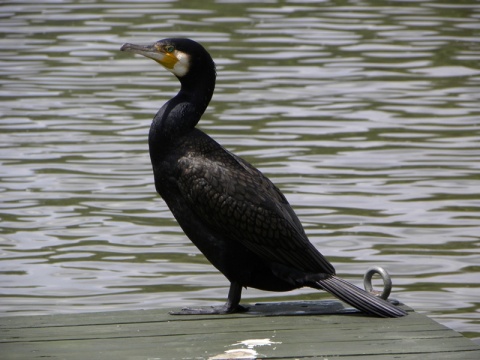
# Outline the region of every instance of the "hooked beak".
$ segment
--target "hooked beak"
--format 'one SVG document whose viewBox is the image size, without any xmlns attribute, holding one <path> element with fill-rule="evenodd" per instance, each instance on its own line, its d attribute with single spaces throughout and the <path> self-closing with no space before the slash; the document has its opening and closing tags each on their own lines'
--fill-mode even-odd
<svg viewBox="0 0 480 360">
<path fill-rule="evenodd" d="M 175 53 L 170 53 L 165 50 L 165 47 L 157 43 L 150 45 L 139 45 L 128 43 L 124 43 L 120 49 L 122 51 L 130 52 L 142 55 L 146 57 L 154 60 L 166 68 L 172 70 L 179 59 L 175 56 Z"/>
</svg>

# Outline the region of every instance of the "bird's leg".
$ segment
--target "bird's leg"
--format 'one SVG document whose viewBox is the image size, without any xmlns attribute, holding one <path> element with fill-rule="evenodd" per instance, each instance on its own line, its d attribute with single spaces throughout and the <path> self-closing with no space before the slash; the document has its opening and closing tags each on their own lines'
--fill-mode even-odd
<svg viewBox="0 0 480 360">
<path fill-rule="evenodd" d="M 240 305 L 239 304 L 241 298 L 242 286 L 236 282 L 232 282 L 229 290 L 227 302 L 221 306 L 215 306 L 200 308 L 184 308 L 179 311 L 170 312 L 171 315 L 197 315 L 220 314 L 229 314 L 239 312 L 244 312 L 248 310 L 248 309 Z"/>
<path fill-rule="evenodd" d="M 223 305 L 223 309 L 224 307 L 226 311 L 225 313 L 227 313 L 244 312 L 248 310 L 248 308 L 244 307 L 239 304 L 241 299 L 242 287 L 241 285 L 235 282 L 232 282 L 229 290 L 227 302 Z"/>
</svg>

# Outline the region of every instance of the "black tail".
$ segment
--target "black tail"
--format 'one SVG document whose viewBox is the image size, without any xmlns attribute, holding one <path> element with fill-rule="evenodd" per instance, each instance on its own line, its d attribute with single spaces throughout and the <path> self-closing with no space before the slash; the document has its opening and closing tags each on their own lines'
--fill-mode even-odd
<svg viewBox="0 0 480 360">
<path fill-rule="evenodd" d="M 382 299 L 369 293 L 346 281 L 333 275 L 326 279 L 317 281 L 317 284 L 323 289 L 343 301 L 363 312 L 381 317 L 401 317 L 407 315 L 405 311 Z"/>
</svg>

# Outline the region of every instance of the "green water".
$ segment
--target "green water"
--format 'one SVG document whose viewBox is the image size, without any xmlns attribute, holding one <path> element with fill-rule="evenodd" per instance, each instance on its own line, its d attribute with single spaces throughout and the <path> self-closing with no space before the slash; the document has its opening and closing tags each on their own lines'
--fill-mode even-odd
<svg viewBox="0 0 480 360">
<path fill-rule="evenodd" d="M 0 6 L 0 316 L 176 307 L 220 303 L 225 299 L 229 284 L 184 236 L 161 199 L 155 194 L 147 146 L 148 127 L 156 110 L 180 88 L 175 78 L 152 61 L 118 51 L 123 42 L 144 43 L 171 36 L 191 37 L 206 46 L 217 63 L 217 89 L 200 127 L 229 149 L 256 165 L 282 189 L 301 219 L 312 242 L 329 258 L 342 276 L 360 285 L 364 271 L 373 264 L 386 267 L 394 278 L 394 297 L 473 339 L 480 339 L 480 254 L 480 4 L 476 1 L 173 1 L 68 1 L 4 1 Z M 243 296 L 246 302 L 320 298 L 328 296 L 309 289 L 285 293 L 269 293 L 248 289 Z"/>
</svg>

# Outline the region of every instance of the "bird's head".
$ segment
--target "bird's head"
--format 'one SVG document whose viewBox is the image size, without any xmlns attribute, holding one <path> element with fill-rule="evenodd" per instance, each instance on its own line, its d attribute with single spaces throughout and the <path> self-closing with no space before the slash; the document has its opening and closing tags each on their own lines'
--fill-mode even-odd
<svg viewBox="0 0 480 360">
<path fill-rule="evenodd" d="M 206 59 L 214 66 L 210 56 L 206 50 L 199 44 L 193 40 L 181 38 L 171 38 L 158 41 L 150 45 L 139 45 L 127 43 L 121 47 L 121 51 L 126 51 L 136 53 L 152 59 L 160 64 L 175 75 L 180 79 L 188 75 L 194 65 L 198 65 Z"/>
</svg>

